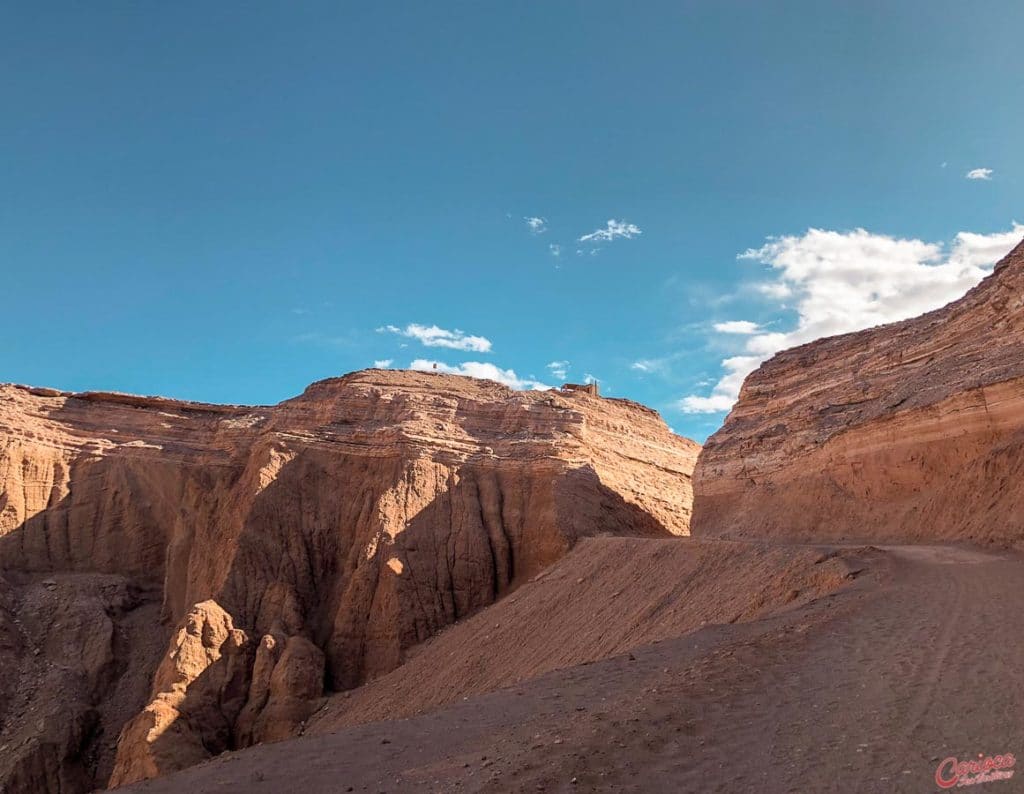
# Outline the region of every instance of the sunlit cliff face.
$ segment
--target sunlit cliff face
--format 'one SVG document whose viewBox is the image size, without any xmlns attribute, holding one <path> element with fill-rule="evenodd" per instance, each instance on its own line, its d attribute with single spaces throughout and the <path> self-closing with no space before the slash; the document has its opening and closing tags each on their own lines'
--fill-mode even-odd
<svg viewBox="0 0 1024 794">
<path fill-rule="evenodd" d="M 122 738 L 93 774 L 112 766 L 111 780 L 123 783 L 190 765 L 221 750 L 288 735 L 305 719 L 322 686 L 337 690 L 353 687 L 399 666 L 406 649 L 476 611 L 564 555 L 582 537 L 599 534 L 669 537 L 688 533 L 692 495 L 690 476 L 700 447 L 673 434 L 655 413 L 633 403 L 562 391 L 516 392 L 496 383 L 431 373 L 370 371 L 312 385 L 303 395 L 270 408 L 213 406 L 123 395 L 78 395 L 3 386 L 0 404 L 0 566 L 58 576 L 110 576 L 160 611 L 159 652 L 145 663 L 146 692 L 138 691 L 118 711 L 136 717 L 107 729 Z M 103 678 L 87 699 L 99 702 L 116 690 Z M 81 750 L 70 733 L 57 742 L 70 759 Z M 129 669 L 134 652 L 129 644 L 113 669 Z"/>
</svg>

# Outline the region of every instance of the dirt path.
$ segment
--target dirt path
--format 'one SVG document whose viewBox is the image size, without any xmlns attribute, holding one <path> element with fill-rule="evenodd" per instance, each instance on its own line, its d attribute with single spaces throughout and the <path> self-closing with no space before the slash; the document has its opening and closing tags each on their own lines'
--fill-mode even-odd
<svg viewBox="0 0 1024 794">
<path fill-rule="evenodd" d="M 339 732 L 241 751 L 132 790 L 151 792 L 399 792 L 403 791 L 854 792 L 935 791 L 934 772 L 942 758 L 1024 752 L 1024 558 L 946 547 L 899 547 L 866 555 L 867 571 L 851 589 L 774 618 L 745 625 L 716 626 L 609 659 L 557 672 L 415 718 L 357 726 Z M 1016 780 L 984 784 L 983 791 L 1020 791 L 1020 771 Z"/>
<path fill-rule="evenodd" d="M 863 600 L 808 634 L 806 643 L 767 646 L 767 664 L 757 679 L 757 689 L 716 701 L 708 719 L 716 727 L 716 752 L 709 753 L 705 767 L 737 754 L 706 790 L 913 792 L 939 790 L 932 779 L 939 762 L 952 755 L 964 759 L 1024 750 L 1024 725 L 1020 720 L 1024 679 L 1024 561 L 960 549 L 915 547 L 890 549 L 888 575 Z M 1018 781 L 988 785 L 1017 791 Z"/>
</svg>

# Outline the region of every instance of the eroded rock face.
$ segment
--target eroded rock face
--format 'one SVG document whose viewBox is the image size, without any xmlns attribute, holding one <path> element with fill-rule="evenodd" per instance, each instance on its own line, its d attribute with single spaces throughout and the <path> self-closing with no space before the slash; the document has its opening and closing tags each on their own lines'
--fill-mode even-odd
<svg viewBox="0 0 1024 794">
<path fill-rule="evenodd" d="M 122 783 L 176 769 L 222 749 L 291 735 L 323 689 L 344 690 L 396 668 L 408 648 L 483 606 L 563 555 L 580 537 L 606 533 L 656 536 L 688 533 L 691 498 L 690 476 L 699 446 L 672 434 L 656 414 L 636 404 L 578 393 L 514 392 L 491 382 L 423 373 L 367 371 L 315 384 L 294 400 L 263 408 L 202 405 L 151 398 L 0 387 L 0 569 L 41 577 L 53 572 L 103 574 L 158 586 L 166 653 L 146 670 L 153 683 L 122 732 L 113 782 Z"/>
<path fill-rule="evenodd" d="M 252 663 L 252 646 L 245 632 L 234 627 L 232 617 L 212 600 L 194 605 L 175 632 L 154 678 L 151 700 L 144 710 L 122 729 L 115 766 L 108 785 L 115 787 L 124 783 L 156 776 L 164 771 L 191 766 L 231 747 L 235 721 L 245 702 Z"/>
<path fill-rule="evenodd" d="M 747 378 L 738 402 L 721 429 L 707 441 L 695 474 L 696 503 L 692 531 L 697 535 L 832 539 L 955 539 L 1020 541 L 1024 536 L 1024 243 L 1020 244 L 982 283 L 961 299 L 941 309 L 907 321 L 822 340 L 778 354 Z"/>
<path fill-rule="evenodd" d="M 160 654 L 164 635 L 159 619 L 159 595 L 145 590 L 117 574 L 64 573 L 28 575 L 15 571 L 0 572 L 0 792 L 88 792 L 111 775 L 120 728 L 144 705 L 151 674 Z"/>
</svg>

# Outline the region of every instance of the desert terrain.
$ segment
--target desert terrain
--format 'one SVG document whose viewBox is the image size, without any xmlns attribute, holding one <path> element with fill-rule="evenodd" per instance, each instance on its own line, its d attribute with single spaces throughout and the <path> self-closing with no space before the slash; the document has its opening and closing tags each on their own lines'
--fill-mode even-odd
<svg viewBox="0 0 1024 794">
<path fill-rule="evenodd" d="M 920 318 L 820 341 L 778 354 L 747 378 L 734 411 L 704 447 L 674 434 L 650 408 L 576 387 L 519 393 L 496 383 L 443 374 L 370 370 L 320 382 L 277 406 L 217 406 L 150 397 L 3 386 L 0 395 L 0 791 L 280 792 L 517 791 L 934 791 L 961 762 L 990 758 L 991 785 L 1010 791 L 1022 739 L 1024 553 L 1019 478 L 1022 423 L 1024 243 L 963 299 Z"/>
<path fill-rule="evenodd" d="M 942 759 L 1009 752 L 1024 742 L 1024 731 L 1018 719 L 1024 675 L 1018 633 L 1021 629 L 1021 555 L 944 546 L 835 549 L 843 566 L 860 572 L 843 588 L 760 620 L 710 625 L 584 665 L 564 669 L 418 716 L 363 724 L 227 755 L 176 775 L 129 788 L 138 792 L 231 791 L 276 792 L 290 790 L 297 779 L 306 791 L 445 791 L 800 792 L 814 791 L 911 792 L 938 790 L 933 777 Z"/>
</svg>

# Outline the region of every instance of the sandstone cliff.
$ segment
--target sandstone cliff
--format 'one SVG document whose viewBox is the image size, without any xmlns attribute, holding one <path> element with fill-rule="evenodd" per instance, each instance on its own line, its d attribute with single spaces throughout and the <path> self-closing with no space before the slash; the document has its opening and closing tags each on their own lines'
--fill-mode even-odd
<svg viewBox="0 0 1024 794">
<path fill-rule="evenodd" d="M 691 500 L 690 476 L 699 446 L 672 434 L 655 413 L 633 403 L 568 392 L 515 392 L 492 382 L 424 373 L 368 371 L 314 384 L 299 397 L 272 407 L 217 406 L 112 394 L 74 394 L 0 386 L 0 568 L 21 581 L 10 606 L 0 602 L 0 649 L 16 660 L 37 652 L 39 633 L 26 632 L 18 615 L 20 593 L 35 593 L 45 581 L 75 593 L 105 586 L 96 602 L 102 631 L 96 652 L 73 688 L 85 716 L 70 721 L 96 750 L 84 759 L 78 734 L 55 740 L 44 723 L 30 721 L 37 702 L 11 713 L 0 690 L 0 746 L 10 734 L 16 744 L 0 760 L 0 784 L 30 781 L 40 790 L 80 790 L 109 781 L 114 785 L 180 768 L 221 750 L 286 736 L 302 723 L 322 689 L 343 690 L 390 671 L 402 662 L 405 651 L 458 619 L 477 611 L 563 555 L 579 538 L 596 534 L 687 535 Z M 142 636 L 123 627 L 147 609 L 158 609 L 164 628 Z M 111 736 L 126 719 L 118 744 Z M 72 615 L 71 631 L 85 631 Z"/>
<path fill-rule="evenodd" d="M 991 275 L 959 301 L 915 319 L 813 342 L 778 354 L 747 378 L 737 403 L 722 428 L 707 441 L 695 473 L 696 502 L 693 529 L 695 535 L 833 539 L 953 539 L 1018 541 L 1024 538 L 1024 306 L 1024 242 L 999 263 Z"/>
</svg>

